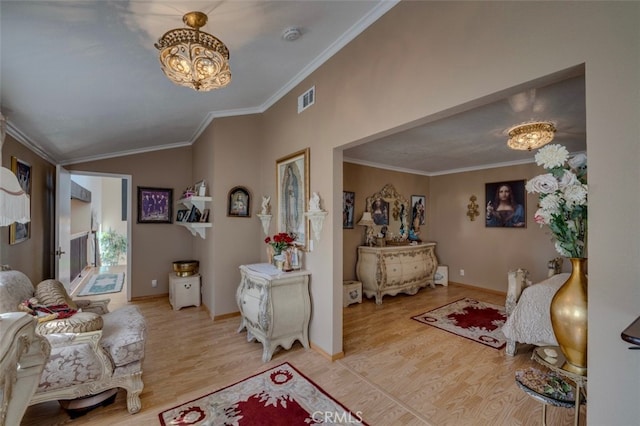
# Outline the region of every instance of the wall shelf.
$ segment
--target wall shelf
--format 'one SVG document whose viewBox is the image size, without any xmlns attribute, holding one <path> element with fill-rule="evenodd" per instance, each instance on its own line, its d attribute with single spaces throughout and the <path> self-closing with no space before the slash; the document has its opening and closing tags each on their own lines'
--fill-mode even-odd
<svg viewBox="0 0 640 426">
<path fill-rule="evenodd" d="M 199 210 L 201 214 L 204 212 L 206 203 L 211 202 L 213 197 L 197 196 L 194 196 L 178 200 L 177 205 L 185 206 L 190 212 L 194 207 Z M 199 235 L 202 239 L 206 238 L 206 229 L 212 227 L 212 223 L 208 222 L 198 222 L 176 221 L 176 224 L 183 226 L 189 230 L 193 236 Z"/>
</svg>

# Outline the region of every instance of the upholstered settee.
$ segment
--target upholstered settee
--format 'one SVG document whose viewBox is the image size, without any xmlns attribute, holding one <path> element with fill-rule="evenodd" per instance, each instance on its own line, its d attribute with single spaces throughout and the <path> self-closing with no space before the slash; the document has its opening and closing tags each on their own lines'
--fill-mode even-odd
<svg viewBox="0 0 640 426">
<path fill-rule="evenodd" d="M 502 329 L 507 341 L 506 348 L 506 353 L 511 356 L 515 355 L 517 343 L 533 344 L 537 346 L 554 345 L 558 344 L 552 329 L 550 314 L 551 301 L 556 292 L 569 277 L 570 273 L 560 273 L 562 264 L 561 258 L 557 258 L 549 262 L 549 269 L 548 278 L 533 285 L 528 278 L 529 272 L 523 268 L 508 272 L 508 288 L 505 306 L 507 319 Z"/>
<path fill-rule="evenodd" d="M 141 409 L 140 394 L 143 388 L 142 373 L 146 335 L 146 323 L 137 306 L 126 306 L 110 312 L 107 307 L 109 300 L 94 302 L 70 299 L 60 281 L 46 280 L 34 287 L 28 277 L 20 271 L 4 270 L 0 272 L 0 313 L 12 312 L 25 309 L 24 302 L 30 299 L 39 306 L 68 306 L 73 314 L 69 317 L 53 319 L 40 317 L 35 332 L 47 339 L 51 349 L 37 388 L 29 403 L 30 405 L 51 400 L 68 400 L 97 394 L 109 389 L 124 388 L 127 392 L 127 408 L 132 415 Z"/>
</svg>

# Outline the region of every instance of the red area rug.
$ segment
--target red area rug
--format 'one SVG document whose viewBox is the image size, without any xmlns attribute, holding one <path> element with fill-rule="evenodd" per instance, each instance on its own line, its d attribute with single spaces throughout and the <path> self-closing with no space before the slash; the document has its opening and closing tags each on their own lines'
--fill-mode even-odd
<svg viewBox="0 0 640 426">
<path fill-rule="evenodd" d="M 464 298 L 459 300 L 411 318 L 416 321 L 433 326 L 460 336 L 497 349 L 503 348 L 507 342 L 501 330 L 506 320 L 506 315 L 504 307 L 468 298 Z"/>
<path fill-rule="evenodd" d="M 228 425 L 259 425 L 263 426 L 280 425 L 284 426 L 295 425 L 327 424 L 346 425 L 365 425 L 360 411 L 352 412 L 334 399 L 287 362 L 276 367 L 243 380 L 237 383 L 163 412 L 159 414 L 160 422 L 163 426 L 184 425 L 213 425 L 217 426 Z"/>
</svg>

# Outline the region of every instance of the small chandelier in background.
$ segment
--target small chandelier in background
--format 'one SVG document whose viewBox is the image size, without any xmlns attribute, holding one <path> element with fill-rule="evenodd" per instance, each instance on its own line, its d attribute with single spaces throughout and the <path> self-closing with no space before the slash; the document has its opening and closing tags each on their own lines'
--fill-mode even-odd
<svg viewBox="0 0 640 426">
<path fill-rule="evenodd" d="M 556 130 L 554 124 L 550 122 L 529 122 L 512 127 L 508 131 L 509 138 L 507 144 L 511 149 L 520 150 L 526 150 L 530 151 L 541 147 L 552 141 Z"/>
<path fill-rule="evenodd" d="M 189 12 L 183 16 L 183 21 L 189 28 L 174 29 L 165 33 L 154 46 L 160 51 L 159 58 L 162 70 L 171 81 L 179 85 L 191 88 L 197 91 L 206 91 L 224 87 L 231 82 L 231 74 L 229 66 L 229 51 L 225 44 L 217 38 L 199 29 L 207 23 L 207 15 L 201 12 Z"/>
</svg>

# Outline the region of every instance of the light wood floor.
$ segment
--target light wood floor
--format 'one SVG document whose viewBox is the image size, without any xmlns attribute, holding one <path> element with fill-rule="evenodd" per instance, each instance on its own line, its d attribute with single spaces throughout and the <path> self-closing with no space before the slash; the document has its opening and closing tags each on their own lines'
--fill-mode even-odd
<svg viewBox="0 0 640 426">
<path fill-rule="evenodd" d="M 286 361 L 293 365 L 335 398 L 353 411 L 360 411 L 369 425 L 541 425 L 542 406 L 521 391 L 514 383 L 515 370 L 537 365 L 530 358 L 530 350 L 510 358 L 501 350 L 496 350 L 415 321 L 411 317 L 466 296 L 492 303 L 503 304 L 504 296 L 452 284 L 448 287 L 427 288 L 412 296 L 385 297 L 382 306 L 370 300 L 344 308 L 344 358 L 332 363 L 313 350 L 305 350 L 297 341 L 290 351 L 278 351 L 269 363 L 261 363 L 262 348 L 260 343 L 246 341 L 246 332 L 237 333 L 239 317 L 212 322 L 204 308 L 189 307 L 173 312 L 166 297 L 136 301 L 148 321 L 148 339 L 143 378 L 145 387 L 141 395 L 142 411 L 134 415 L 127 413 L 125 392 L 120 389 L 114 404 L 94 410 L 72 421 L 55 401 L 29 407 L 21 425 L 38 426 L 67 424 L 104 426 L 119 425 L 159 425 L 158 415 L 161 411 L 194 399 Z M 548 406 L 546 419 L 549 425 L 573 425 L 573 410 Z M 585 425 L 586 408 L 582 407 L 580 424 Z M 127 302 L 112 299 L 112 309 Z"/>
</svg>

